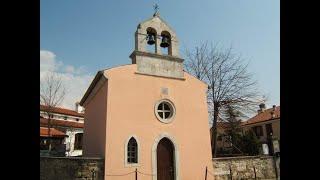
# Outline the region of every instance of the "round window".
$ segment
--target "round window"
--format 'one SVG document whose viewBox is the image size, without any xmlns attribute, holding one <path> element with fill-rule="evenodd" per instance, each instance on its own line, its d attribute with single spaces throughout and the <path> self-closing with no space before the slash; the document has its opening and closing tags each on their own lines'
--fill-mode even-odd
<svg viewBox="0 0 320 180">
<path fill-rule="evenodd" d="M 166 100 L 162 100 L 157 103 L 156 104 L 155 109 L 155 113 L 157 117 L 161 122 L 168 123 L 172 121 L 175 114 L 175 109 L 173 105 L 170 101 Z"/>
</svg>

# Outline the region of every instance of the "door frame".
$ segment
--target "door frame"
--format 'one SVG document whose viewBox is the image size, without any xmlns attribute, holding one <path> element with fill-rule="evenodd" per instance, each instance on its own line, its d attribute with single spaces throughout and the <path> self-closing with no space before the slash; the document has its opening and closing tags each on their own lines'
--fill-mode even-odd
<svg viewBox="0 0 320 180">
<path fill-rule="evenodd" d="M 179 152 L 178 147 L 179 147 L 175 138 L 168 133 L 164 132 L 165 133 L 161 133 L 158 137 L 157 136 L 152 147 L 152 168 L 153 180 L 157 180 L 157 147 L 160 140 L 164 138 L 168 138 L 172 143 L 174 147 L 173 162 L 175 170 L 174 176 L 174 180 L 179 180 Z"/>
</svg>

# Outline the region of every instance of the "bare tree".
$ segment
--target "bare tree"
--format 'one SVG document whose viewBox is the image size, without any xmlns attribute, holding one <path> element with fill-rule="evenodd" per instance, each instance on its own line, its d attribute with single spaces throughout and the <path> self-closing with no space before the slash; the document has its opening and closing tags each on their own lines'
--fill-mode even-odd
<svg viewBox="0 0 320 180">
<path fill-rule="evenodd" d="M 225 49 L 218 49 L 217 45 L 208 47 L 207 43 L 202 43 L 199 47 L 195 47 L 195 50 L 186 50 L 186 70 L 208 84 L 208 89 L 207 98 L 210 116 L 211 118 L 213 131 L 211 141 L 213 157 L 216 157 L 216 149 L 217 132 L 216 125 L 219 117 L 223 118 L 223 113 L 221 112 L 229 106 L 243 114 L 253 112 L 256 106 L 263 101 L 256 88 L 257 82 L 252 78 L 252 74 L 248 73 L 247 70 L 248 64 L 244 64 L 244 60 L 238 55 L 233 52 L 232 47 Z"/>
<path fill-rule="evenodd" d="M 49 136 L 50 137 L 51 125 L 51 121 L 53 114 L 53 109 L 59 105 L 63 100 L 65 95 L 65 88 L 62 82 L 62 81 L 61 77 L 56 74 L 52 72 L 50 72 L 42 79 L 44 80 L 40 80 L 40 103 L 45 106 L 43 110 L 46 114 L 48 119 L 48 138 Z M 51 139 L 49 138 L 48 140 L 49 146 L 49 153 L 51 150 Z"/>
<path fill-rule="evenodd" d="M 195 47 L 195 48 L 194 52 L 193 52 L 186 50 L 186 55 L 188 59 L 188 60 L 186 63 L 187 71 L 192 74 L 196 76 L 199 80 L 204 80 L 206 76 L 206 71 L 207 67 L 209 64 L 209 60 L 207 50 L 208 52 L 207 43 L 204 43 L 199 46 L 201 47 Z"/>
</svg>

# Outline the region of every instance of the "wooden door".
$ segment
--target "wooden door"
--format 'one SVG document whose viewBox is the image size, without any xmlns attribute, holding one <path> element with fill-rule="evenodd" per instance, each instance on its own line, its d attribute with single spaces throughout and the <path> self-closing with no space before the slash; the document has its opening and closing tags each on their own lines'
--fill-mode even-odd
<svg viewBox="0 0 320 180">
<path fill-rule="evenodd" d="M 165 138 L 162 138 L 158 144 L 157 149 L 157 180 L 174 180 L 174 168 L 175 170 L 174 163 L 174 147 L 172 143 L 169 139 Z"/>
</svg>

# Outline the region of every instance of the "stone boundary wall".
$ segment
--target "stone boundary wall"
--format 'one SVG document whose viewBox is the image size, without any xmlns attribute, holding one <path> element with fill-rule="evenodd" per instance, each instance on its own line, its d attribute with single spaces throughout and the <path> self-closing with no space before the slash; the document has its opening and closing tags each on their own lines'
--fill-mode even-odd
<svg viewBox="0 0 320 180">
<path fill-rule="evenodd" d="M 74 157 L 40 157 L 40 180 L 104 180 L 104 158 L 94 158 Z"/>
<path fill-rule="evenodd" d="M 273 180 L 280 179 L 278 175 L 280 171 L 276 173 L 276 166 L 274 157 L 270 156 L 243 156 L 239 157 L 235 157 L 213 158 L 213 166 L 214 170 L 215 180 L 252 180 L 256 179 L 263 180 Z M 232 177 L 230 176 L 232 173 Z"/>
<path fill-rule="evenodd" d="M 256 179 L 263 180 L 274 180 L 279 179 L 280 169 L 276 172 L 275 158 L 271 156 L 244 156 L 240 157 L 235 157 L 213 158 L 213 166 L 214 170 L 215 180 L 230 180 L 231 178 L 230 174 L 232 174 L 232 180 L 252 180 Z M 40 180 L 59 180 L 57 179 L 65 180 L 104 180 L 104 159 L 102 158 L 69 157 L 40 157 Z M 279 159 L 277 162 L 281 160 Z"/>
</svg>

